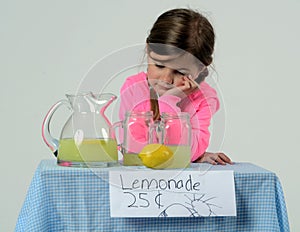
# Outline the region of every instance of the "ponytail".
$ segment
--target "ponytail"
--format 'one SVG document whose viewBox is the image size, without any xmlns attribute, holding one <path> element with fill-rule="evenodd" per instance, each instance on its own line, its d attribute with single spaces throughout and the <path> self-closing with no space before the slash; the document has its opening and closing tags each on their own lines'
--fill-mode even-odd
<svg viewBox="0 0 300 232">
<path fill-rule="evenodd" d="M 150 98 L 151 110 L 153 113 L 153 120 L 159 120 L 160 118 L 159 104 L 158 103 L 157 95 L 154 89 L 150 87 Z"/>
</svg>

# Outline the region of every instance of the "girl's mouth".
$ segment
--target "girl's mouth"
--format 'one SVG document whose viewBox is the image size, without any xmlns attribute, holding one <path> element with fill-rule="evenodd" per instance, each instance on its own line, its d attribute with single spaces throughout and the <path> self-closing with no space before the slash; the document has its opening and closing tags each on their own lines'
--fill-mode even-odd
<svg viewBox="0 0 300 232">
<path fill-rule="evenodd" d="M 172 84 L 165 82 L 159 81 L 154 84 L 155 87 L 160 89 L 163 90 L 168 90 L 174 87 L 173 84 Z"/>
</svg>

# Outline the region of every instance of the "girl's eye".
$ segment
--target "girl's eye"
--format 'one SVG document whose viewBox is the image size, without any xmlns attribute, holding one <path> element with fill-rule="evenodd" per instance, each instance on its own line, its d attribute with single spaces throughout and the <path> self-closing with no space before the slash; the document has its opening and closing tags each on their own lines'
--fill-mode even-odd
<svg viewBox="0 0 300 232">
<path fill-rule="evenodd" d="M 156 67 L 161 69 L 165 67 L 164 65 L 156 64 L 155 65 Z"/>
<path fill-rule="evenodd" d="M 187 74 L 180 71 L 176 70 L 175 70 L 175 73 L 180 75 L 185 76 Z"/>
<path fill-rule="evenodd" d="M 184 76 L 188 75 L 187 74 L 179 70 L 173 70 L 174 73 L 177 74 Z M 161 64 L 155 64 L 156 67 L 160 69 L 166 68 L 165 67 L 165 66 Z"/>
</svg>

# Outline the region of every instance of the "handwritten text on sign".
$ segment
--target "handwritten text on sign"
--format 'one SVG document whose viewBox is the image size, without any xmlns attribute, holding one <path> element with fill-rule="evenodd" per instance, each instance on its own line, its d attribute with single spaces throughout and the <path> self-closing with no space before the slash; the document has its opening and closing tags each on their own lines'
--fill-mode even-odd
<svg viewBox="0 0 300 232">
<path fill-rule="evenodd" d="M 110 171 L 109 175 L 110 181 L 110 207 L 111 217 L 184 217 L 219 216 L 236 216 L 236 210 L 235 195 L 233 171 L 209 171 L 204 174 L 197 171 L 152 171 Z"/>
</svg>

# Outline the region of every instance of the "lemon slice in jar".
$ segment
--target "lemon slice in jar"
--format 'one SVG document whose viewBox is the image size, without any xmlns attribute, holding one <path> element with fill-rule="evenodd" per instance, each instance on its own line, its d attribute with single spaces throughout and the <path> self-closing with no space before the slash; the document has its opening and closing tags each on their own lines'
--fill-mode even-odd
<svg viewBox="0 0 300 232">
<path fill-rule="evenodd" d="M 141 159 L 143 164 L 147 167 L 157 169 L 161 169 L 165 168 L 172 162 L 174 154 L 173 153 L 167 146 L 160 144 L 147 144 L 142 150 L 139 154 L 139 158 Z"/>
</svg>

